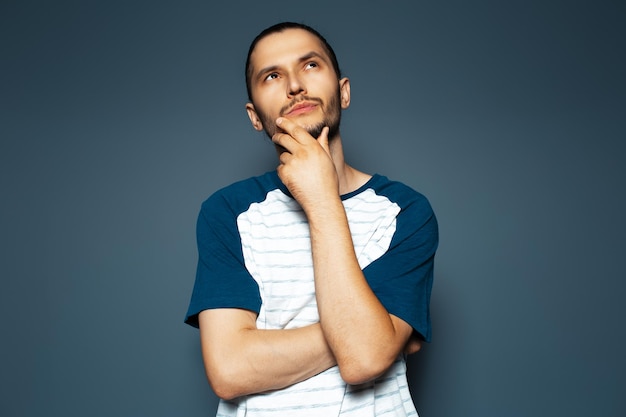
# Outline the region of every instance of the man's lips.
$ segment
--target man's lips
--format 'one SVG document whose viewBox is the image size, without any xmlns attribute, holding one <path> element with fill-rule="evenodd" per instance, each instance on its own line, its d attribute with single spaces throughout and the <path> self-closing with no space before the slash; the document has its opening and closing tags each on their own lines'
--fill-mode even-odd
<svg viewBox="0 0 626 417">
<path fill-rule="evenodd" d="M 290 109 L 286 114 L 288 116 L 298 115 L 312 111 L 318 105 L 315 103 L 307 102 L 303 102 L 297 104 Z"/>
</svg>

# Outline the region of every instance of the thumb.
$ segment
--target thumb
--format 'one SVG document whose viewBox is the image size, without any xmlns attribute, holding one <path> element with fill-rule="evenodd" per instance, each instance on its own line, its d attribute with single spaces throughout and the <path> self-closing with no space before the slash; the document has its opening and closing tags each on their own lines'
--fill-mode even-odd
<svg viewBox="0 0 626 417">
<path fill-rule="evenodd" d="M 326 152 L 329 156 L 330 155 L 329 144 L 329 137 L 328 139 L 329 127 L 325 126 L 322 130 L 318 138 L 317 139 L 318 142 Z"/>
</svg>

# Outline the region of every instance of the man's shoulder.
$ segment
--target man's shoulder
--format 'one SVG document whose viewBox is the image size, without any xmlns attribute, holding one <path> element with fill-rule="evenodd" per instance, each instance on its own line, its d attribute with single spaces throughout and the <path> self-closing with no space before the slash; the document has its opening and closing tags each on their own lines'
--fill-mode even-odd
<svg viewBox="0 0 626 417">
<path fill-rule="evenodd" d="M 216 191 L 205 200 L 202 204 L 202 210 L 206 211 L 223 210 L 227 208 L 232 211 L 241 211 L 246 209 L 250 204 L 261 201 L 266 197 L 269 192 L 278 189 L 282 189 L 282 185 L 275 170 L 261 175 L 237 181 Z"/>
<path fill-rule="evenodd" d="M 412 187 L 398 180 L 392 180 L 385 176 L 380 174 L 374 174 L 368 184 L 367 184 L 377 195 L 384 196 L 401 207 L 417 204 L 430 207 L 430 204 L 426 196 Z"/>
</svg>

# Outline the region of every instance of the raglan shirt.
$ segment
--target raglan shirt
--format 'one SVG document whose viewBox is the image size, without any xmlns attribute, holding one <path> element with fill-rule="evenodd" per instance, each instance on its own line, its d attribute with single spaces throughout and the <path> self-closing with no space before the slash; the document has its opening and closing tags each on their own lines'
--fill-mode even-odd
<svg viewBox="0 0 626 417">
<path fill-rule="evenodd" d="M 197 224 L 197 238 L 199 257 L 195 283 L 185 322 L 198 328 L 198 314 L 205 309 L 224 308 L 240 308 L 258 313 L 256 325 L 260 329 L 285 329 L 302 327 L 319 321 L 315 293 L 309 228 L 305 214 L 274 172 L 235 183 L 217 192 L 202 204 Z M 407 322 L 426 342 L 431 340 L 429 305 L 433 276 L 433 261 L 438 242 L 437 221 L 428 200 L 421 194 L 401 183 L 392 181 L 383 176 L 375 175 L 356 191 L 342 196 L 358 261 L 369 285 L 387 311 Z M 404 357 L 400 356 L 388 371 L 376 380 L 357 386 L 345 384 L 336 367 L 284 389 L 220 402 L 217 416 L 396 416 L 417 415 L 407 385 Z"/>
</svg>

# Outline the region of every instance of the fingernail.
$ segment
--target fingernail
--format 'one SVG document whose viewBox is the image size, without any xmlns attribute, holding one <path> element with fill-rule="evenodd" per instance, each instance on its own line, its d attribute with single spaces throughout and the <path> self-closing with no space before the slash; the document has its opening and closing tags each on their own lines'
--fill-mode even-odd
<svg viewBox="0 0 626 417">
<path fill-rule="evenodd" d="M 276 124 L 279 125 L 282 123 L 283 119 L 280 117 L 276 119 Z"/>
</svg>

